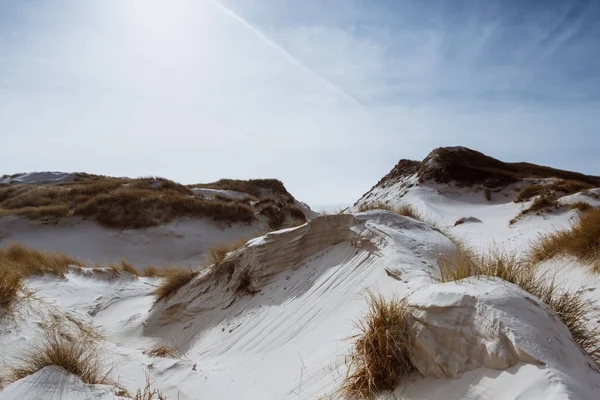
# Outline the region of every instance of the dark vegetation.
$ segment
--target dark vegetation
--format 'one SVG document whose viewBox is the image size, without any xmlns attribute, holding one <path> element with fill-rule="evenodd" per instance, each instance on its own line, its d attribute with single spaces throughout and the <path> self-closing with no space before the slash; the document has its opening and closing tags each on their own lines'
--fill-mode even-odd
<svg viewBox="0 0 600 400">
<path fill-rule="evenodd" d="M 137 229 L 160 225 L 181 217 L 200 218 L 207 218 L 224 223 L 251 223 L 260 215 L 266 216 L 272 229 L 305 222 L 304 212 L 295 205 L 295 200 L 280 181 L 272 179 L 264 179 L 244 181 L 224 179 L 214 183 L 186 186 L 164 178 L 152 177 L 135 179 L 106 177 L 79 173 L 77 181 L 46 185 L 24 184 L 4 185 L 0 186 L 0 216 L 11 215 L 20 215 L 31 219 L 54 220 L 70 216 L 80 216 L 93 220 L 106 227 L 122 229 Z M 220 195 L 210 198 L 194 194 L 193 187 L 240 191 L 249 194 L 247 198 L 236 200 Z"/>
<path fill-rule="evenodd" d="M 440 183 L 448 183 L 452 181 L 468 186 L 479 184 L 489 188 L 504 186 L 518 181 L 524 178 L 557 178 L 567 181 L 575 181 L 592 186 L 600 186 L 600 177 L 581 174 L 523 162 L 511 163 L 503 162 L 476 151 L 465 148 L 456 149 L 446 148 L 438 148 L 433 151 L 422 162 L 419 170 L 420 180 L 433 180 Z M 432 168 L 428 167 L 429 160 L 434 160 L 436 167 Z"/>
</svg>

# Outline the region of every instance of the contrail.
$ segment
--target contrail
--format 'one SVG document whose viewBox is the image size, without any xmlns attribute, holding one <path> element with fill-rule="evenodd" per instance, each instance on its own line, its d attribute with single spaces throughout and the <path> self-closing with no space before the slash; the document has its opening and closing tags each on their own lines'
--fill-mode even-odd
<svg viewBox="0 0 600 400">
<path fill-rule="evenodd" d="M 290 61 L 294 65 L 306 71 L 323 84 L 337 93 L 371 112 L 372 112 L 371 108 L 359 100 L 320 75 L 297 59 L 282 47 L 266 36 L 258 29 L 253 26 L 237 14 L 222 4 L 217 0 L 211 0 L 214 4 L 224 12 L 239 22 L 254 33 L 259 38 L 268 45 L 273 48 Z"/>
</svg>

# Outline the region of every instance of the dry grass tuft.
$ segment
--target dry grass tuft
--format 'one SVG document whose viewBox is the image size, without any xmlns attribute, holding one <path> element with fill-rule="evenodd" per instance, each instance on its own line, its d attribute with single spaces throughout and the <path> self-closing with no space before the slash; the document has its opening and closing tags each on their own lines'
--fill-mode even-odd
<svg viewBox="0 0 600 400">
<path fill-rule="evenodd" d="M 120 259 L 120 266 L 122 270 L 134 276 L 138 276 L 140 275 L 136 268 L 130 263 L 122 259 L 121 261 Z"/>
<path fill-rule="evenodd" d="M 175 358 L 180 358 L 183 356 L 183 352 L 175 347 L 165 346 L 157 346 L 143 353 L 152 357 Z"/>
<path fill-rule="evenodd" d="M 523 210 L 514 218 L 510 221 L 510 225 L 514 224 L 524 216 L 528 214 L 533 213 L 539 214 L 544 211 L 550 211 L 559 209 L 559 204 L 549 196 L 544 195 L 537 198 L 528 208 Z"/>
<path fill-rule="evenodd" d="M 600 267 L 600 209 L 592 209 L 580 214 L 578 220 L 572 225 L 570 229 L 559 230 L 550 234 L 542 235 L 539 240 L 532 245 L 531 258 L 533 262 L 539 262 L 547 260 L 560 255 L 566 255 L 576 257 L 585 262 L 594 263 Z"/>
<path fill-rule="evenodd" d="M 374 203 L 364 203 L 359 206 L 358 211 L 361 212 L 372 210 L 384 210 L 396 213 L 400 215 L 409 217 L 418 220 L 425 222 L 423 215 L 411 206 L 407 204 L 403 204 L 398 206 L 395 206 L 380 202 L 376 202 Z"/>
<path fill-rule="evenodd" d="M 145 268 L 144 268 L 142 272 L 142 276 L 147 277 L 154 277 L 161 276 L 161 272 L 155 267 L 153 266 L 149 266 Z"/>
<path fill-rule="evenodd" d="M 10 310 L 17 301 L 19 297 L 19 293 L 24 289 L 24 276 L 20 273 L 11 265 L 5 265 L 0 258 L 0 309 Z"/>
<path fill-rule="evenodd" d="M 169 298 L 173 295 L 182 287 L 198 275 L 198 272 L 191 269 L 188 270 L 184 269 L 166 269 L 160 274 L 164 278 L 155 291 L 156 298 L 156 302 L 165 300 Z"/>
<path fill-rule="evenodd" d="M 576 343 L 600 366 L 600 336 L 596 334 L 596 330 L 588 325 L 588 321 L 593 312 L 593 306 L 583 298 L 582 293 L 569 293 L 557 287 L 554 281 L 539 275 L 536 265 L 527 257 L 520 257 L 512 253 L 503 252 L 499 250 L 491 250 L 478 258 L 469 253 L 465 253 L 463 249 L 459 250 L 453 258 L 444 257 L 437 261 L 440 267 L 440 278 L 442 282 L 454 281 L 470 277 L 484 278 L 491 277 L 496 277 L 517 285 L 549 306 L 569 329 Z"/>
<path fill-rule="evenodd" d="M 539 195 L 547 197 L 556 198 L 559 193 L 564 196 L 579 192 L 583 190 L 592 188 L 594 185 L 585 182 L 574 180 L 559 180 L 547 185 L 533 185 L 525 188 L 520 191 L 514 201 L 519 202 L 527 201 L 533 197 Z"/>
<path fill-rule="evenodd" d="M 465 217 L 462 217 L 456 221 L 454 225 L 455 226 L 460 225 L 465 223 L 466 219 Z"/>
<path fill-rule="evenodd" d="M 50 366 L 58 366 L 77 376 L 84 382 L 88 384 L 108 384 L 107 373 L 103 372 L 103 369 L 99 354 L 91 341 L 87 340 L 77 340 L 73 342 L 62 339 L 57 333 L 50 332 L 41 345 L 35 346 L 30 350 L 26 354 L 21 360 L 21 364 L 13 368 L 9 380 L 15 381 L 35 373 L 45 367 Z"/>
<path fill-rule="evenodd" d="M 357 323 L 357 327 L 361 331 L 355 338 L 353 353 L 346 359 L 349 369 L 340 393 L 341 397 L 356 399 L 368 399 L 373 398 L 381 391 L 395 389 L 400 383 L 405 382 L 408 376 L 414 369 L 409 356 L 413 338 L 411 331 L 412 324 L 408 305 L 405 300 L 394 299 L 386 300 L 369 292 L 369 311 L 365 318 Z"/>
<path fill-rule="evenodd" d="M 578 201 L 573 203 L 568 204 L 564 204 L 565 207 L 569 209 L 581 211 L 582 212 L 590 210 L 592 207 L 589 203 L 582 201 Z"/>
<path fill-rule="evenodd" d="M 219 244 L 212 247 L 208 252 L 207 265 L 217 264 L 223 261 L 228 253 L 232 252 L 240 248 L 253 238 L 243 238 L 241 239 L 235 240 L 230 243 L 224 244 Z M 256 237 L 264 235 L 264 233 L 259 233 Z"/>
<path fill-rule="evenodd" d="M 146 385 L 144 389 L 138 389 L 138 390 L 132 400 L 167 400 L 167 397 L 160 392 L 159 390 L 151 388 L 151 383 L 148 377 L 146 379 Z"/>
<path fill-rule="evenodd" d="M 47 273 L 62 276 L 69 265 L 82 266 L 86 266 L 81 260 L 71 257 L 59 252 L 44 252 L 33 248 L 29 248 L 19 243 L 11 243 L 7 246 L 0 249 L 0 264 L 5 268 L 11 268 L 16 270 L 25 276 L 36 275 L 40 275 Z"/>
<path fill-rule="evenodd" d="M 485 188 L 484 191 L 484 196 L 486 200 L 488 202 L 492 200 L 492 192 L 490 188 Z"/>
</svg>

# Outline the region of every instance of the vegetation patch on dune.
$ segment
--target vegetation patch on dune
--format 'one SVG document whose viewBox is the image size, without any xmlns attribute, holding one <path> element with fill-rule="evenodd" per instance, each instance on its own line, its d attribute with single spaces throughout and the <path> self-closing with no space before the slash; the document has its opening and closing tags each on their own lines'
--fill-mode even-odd
<svg viewBox="0 0 600 400">
<path fill-rule="evenodd" d="M 149 378 L 147 376 L 146 381 L 145 389 L 138 389 L 136 393 L 132 399 L 135 400 L 167 400 L 167 397 L 160 391 L 158 389 L 152 388 L 151 383 Z"/>
<path fill-rule="evenodd" d="M 403 204 L 396 206 L 385 203 L 379 202 L 374 202 L 372 203 L 364 203 L 358 206 L 358 211 L 361 212 L 372 210 L 384 210 L 388 211 L 393 212 L 400 215 L 405 216 L 421 221 L 425 222 L 423 215 L 419 212 L 413 207 L 407 204 Z"/>
<path fill-rule="evenodd" d="M 594 187 L 594 185 L 586 182 L 571 180 L 558 180 L 550 184 L 544 185 L 534 185 L 526 187 L 519 192 L 514 201 L 517 202 L 522 202 L 530 200 L 533 196 L 543 196 L 551 198 L 556 198 L 559 194 L 562 196 L 568 195 L 580 192 Z"/>
<path fill-rule="evenodd" d="M 163 279 L 155 291 L 156 301 L 161 301 L 166 300 L 175 294 L 178 290 L 189 282 L 198 275 L 198 271 L 182 269 L 168 269 L 161 272 Z"/>
<path fill-rule="evenodd" d="M 491 188 L 505 186 L 525 178 L 556 178 L 566 181 L 573 181 L 598 187 L 600 183 L 600 177 L 587 175 L 523 162 L 509 163 L 501 161 L 476 151 L 462 147 L 436 148 L 420 163 L 419 172 L 420 181 L 433 180 L 440 183 L 456 182 L 465 186 L 480 185 Z"/>
<path fill-rule="evenodd" d="M 245 180 L 223 179 L 216 182 L 203 184 L 194 184 L 190 187 L 197 188 L 203 188 L 221 190 L 230 190 L 249 194 L 257 198 L 263 197 L 265 191 L 285 196 L 292 199 L 291 195 L 280 180 L 274 179 L 255 179 Z"/>
<path fill-rule="evenodd" d="M 587 263 L 593 263 L 595 272 L 600 272 L 600 209 L 597 208 L 588 210 L 580 214 L 578 220 L 568 229 L 559 230 L 549 234 L 542 235 L 539 240 L 532 245 L 531 257 L 534 262 L 539 262 L 547 260 L 557 256 L 573 256 Z"/>
<path fill-rule="evenodd" d="M 529 257 L 521 257 L 513 253 L 504 252 L 499 250 L 492 250 L 480 256 L 476 256 L 473 252 L 463 246 L 458 246 L 458 250 L 453 256 L 443 256 L 437 261 L 440 268 L 440 281 L 445 282 L 454 281 L 471 277 L 482 278 L 495 277 L 517 285 L 549 306 L 569 329 L 575 341 L 581 348 L 600 368 L 600 336 L 597 332 L 596 327 L 592 327 L 587 323 L 593 317 L 593 305 L 584 299 L 582 293 L 571 293 L 559 288 L 552 278 L 545 276 L 539 276 L 537 267 Z"/>
<path fill-rule="evenodd" d="M 157 346 L 143 353 L 151 357 L 174 358 L 179 358 L 183 356 L 183 352 L 175 347 L 167 346 Z"/>
<path fill-rule="evenodd" d="M 24 275 L 17 272 L 11 265 L 7 265 L 0 259 L 0 309 L 10 310 L 15 303 L 17 302 L 19 294 L 24 289 Z"/>
<path fill-rule="evenodd" d="M 47 273 L 58 275 L 63 275 L 69 265 L 84 267 L 85 263 L 78 259 L 59 252 L 47 252 L 25 246 L 19 243 L 11 243 L 0 249 L 0 261 L 2 268 L 6 270 L 10 269 L 16 271 L 26 277 L 33 275 L 41 275 Z"/>
<path fill-rule="evenodd" d="M 256 219 L 256 214 L 265 214 L 272 229 L 305 222 L 304 212 L 295 205 L 295 201 L 280 181 L 272 179 L 242 180 L 222 180 L 214 183 L 186 186 L 164 178 L 152 177 L 134 179 L 105 177 L 87 174 L 78 174 L 78 180 L 48 185 L 26 184 L 3 185 L 0 189 L 0 216 L 18 215 L 33 219 L 54 220 L 74 215 L 91 219 L 106 227 L 122 229 L 140 229 L 164 224 L 176 218 L 206 218 L 225 223 L 250 223 Z M 194 193 L 194 187 L 241 191 L 250 195 L 245 199 L 236 199 L 220 195 L 209 198 Z M 255 202 L 261 203 L 260 207 L 252 207 Z"/>
<path fill-rule="evenodd" d="M 360 333 L 354 336 L 353 352 L 345 359 L 349 368 L 340 392 L 341 397 L 353 399 L 372 399 L 379 393 L 386 390 L 394 390 L 398 385 L 407 380 L 409 374 L 415 370 L 410 358 L 410 350 L 413 340 L 411 315 L 407 302 L 403 299 L 386 299 L 369 292 L 368 297 L 369 308 L 367 313 L 356 325 Z"/>
<path fill-rule="evenodd" d="M 31 375 L 48 366 L 57 366 L 79 377 L 84 383 L 91 384 L 108 384 L 107 372 L 105 372 L 101 362 L 101 358 L 92 341 L 86 339 L 68 340 L 63 338 L 55 332 L 48 332 L 44 340 L 41 344 L 34 346 L 20 359 L 20 363 L 12 368 L 9 378 L 10 381 L 15 381 Z"/>
<path fill-rule="evenodd" d="M 154 192 L 149 190 L 128 188 L 116 190 L 108 194 L 98 196 L 76 207 L 73 214 L 91 218 L 103 226 L 123 229 L 128 228 L 137 229 L 160 225 L 179 217 L 203 217 L 226 223 L 240 222 L 249 223 L 255 219 L 254 212 L 250 206 L 235 202 L 225 202 L 191 197 L 174 191 L 170 192 Z"/>
</svg>

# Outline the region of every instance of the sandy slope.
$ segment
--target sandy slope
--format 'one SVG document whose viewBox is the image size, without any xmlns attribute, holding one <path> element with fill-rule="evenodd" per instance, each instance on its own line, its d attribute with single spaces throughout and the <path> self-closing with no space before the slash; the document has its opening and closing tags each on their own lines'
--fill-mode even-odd
<svg viewBox="0 0 600 400">
<path fill-rule="evenodd" d="M 339 386 L 345 373 L 344 358 L 352 343 L 346 339 L 356 331 L 353 323 L 366 309 L 365 294 L 368 289 L 388 296 L 407 296 L 419 326 L 415 359 L 419 372 L 412 376 L 403 396 L 410 399 L 595 399 L 600 387 L 600 376 L 574 343 L 569 333 L 548 308 L 513 285 L 494 280 L 478 280 L 438 284 L 436 260 L 440 252 L 451 252 L 455 247 L 442 233 L 428 225 L 387 212 L 375 211 L 351 215 L 335 215 L 312 220 L 301 227 L 272 233 L 229 255 L 234 267 L 230 274 L 218 279 L 208 271 L 192 281 L 166 302 L 154 304 L 151 293 L 158 280 L 150 278 L 110 277 L 105 274 L 72 270 L 63 281 L 50 277 L 32 278 L 29 283 L 37 298 L 25 303 L 11 322 L 0 325 L 1 365 L 6 365 L 41 334 L 38 323 L 52 314 L 73 315 L 102 329 L 106 337 L 98 343 L 105 350 L 107 366 L 112 367 L 111 378 L 132 392 L 144 384 L 146 375 L 172 399 L 306 399 L 329 398 Z M 12 399 L 26 392 L 43 398 L 44 382 L 51 377 L 63 386 L 81 387 L 53 369 L 14 383 L 0 392 L 0 399 Z M 159 343 L 178 347 L 185 354 L 178 359 L 149 357 L 142 352 Z M 238 291 L 240 277 L 250 276 L 249 291 Z M 91 387 L 91 391 L 103 399 L 106 387 Z M 480 215 L 483 225 L 489 224 L 490 218 Z M 404 388 L 398 388 L 393 398 L 399 398 Z M 64 395 L 55 398 L 78 398 Z"/>
<path fill-rule="evenodd" d="M 61 251 L 89 262 L 103 265 L 109 262 L 116 262 L 123 258 L 139 267 L 151 265 L 161 267 L 170 265 L 187 266 L 197 266 L 203 260 L 206 250 L 217 244 L 226 243 L 245 237 L 251 237 L 267 229 L 267 224 L 263 221 L 252 225 L 244 224 L 225 225 L 202 219 L 182 219 L 158 227 L 136 230 L 119 230 L 104 228 L 91 221 L 87 221 L 74 217 L 61 221 L 57 224 L 47 224 L 15 216 L 0 218 L 0 244 L 13 241 L 20 242 L 26 245 L 49 251 Z"/>
</svg>

